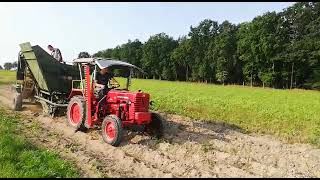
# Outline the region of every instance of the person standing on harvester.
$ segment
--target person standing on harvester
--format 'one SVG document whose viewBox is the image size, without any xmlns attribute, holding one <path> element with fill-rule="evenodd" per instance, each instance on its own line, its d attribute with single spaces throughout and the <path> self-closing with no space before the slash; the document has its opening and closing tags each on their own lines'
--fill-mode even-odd
<svg viewBox="0 0 320 180">
<path fill-rule="evenodd" d="M 54 48 L 52 45 L 48 45 L 48 48 L 51 52 L 51 56 L 52 56 L 61 63 L 63 63 L 63 61 L 62 57 L 61 52 L 58 48 Z"/>
</svg>

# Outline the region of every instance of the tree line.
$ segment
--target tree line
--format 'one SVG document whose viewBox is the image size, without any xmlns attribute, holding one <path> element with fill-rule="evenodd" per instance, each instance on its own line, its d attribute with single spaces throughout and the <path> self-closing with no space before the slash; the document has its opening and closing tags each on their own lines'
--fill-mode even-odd
<svg viewBox="0 0 320 180">
<path fill-rule="evenodd" d="M 8 62 L 4 63 L 3 68 L 0 64 L 0 70 L 10 70 L 16 68 L 17 68 L 18 64 L 18 62 L 16 61 L 12 62 Z"/>
<path fill-rule="evenodd" d="M 320 2 L 298 2 L 278 13 L 274 12 L 268 12 L 262 15 L 256 17 L 250 22 L 246 22 L 238 24 L 234 24 L 226 20 L 222 23 L 209 19 L 202 20 L 197 26 L 190 26 L 190 30 L 188 34 L 175 39 L 164 33 L 156 34 L 152 36 L 144 43 L 137 39 L 115 47 L 99 51 L 92 56 L 99 57 L 120 59 L 128 62 L 140 67 L 149 74 L 145 78 L 186 81 L 194 81 L 210 83 L 233 84 L 243 84 L 255 86 L 263 86 L 277 88 L 313 88 L 320 87 Z"/>
</svg>

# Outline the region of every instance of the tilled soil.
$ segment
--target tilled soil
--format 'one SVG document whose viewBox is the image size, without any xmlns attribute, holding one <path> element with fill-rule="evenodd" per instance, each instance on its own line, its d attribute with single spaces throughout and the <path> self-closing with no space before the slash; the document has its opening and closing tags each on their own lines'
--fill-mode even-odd
<svg viewBox="0 0 320 180">
<path fill-rule="evenodd" d="M 287 144 L 271 136 L 251 134 L 243 134 L 239 128 L 221 123 L 213 123 L 193 120 L 182 116 L 161 113 L 165 120 L 165 134 L 163 139 L 159 140 L 151 139 L 150 137 L 129 132 L 125 133 L 123 140 L 119 147 L 114 147 L 103 142 L 99 129 L 82 132 L 76 132 L 66 124 L 66 116 L 52 118 L 41 114 L 41 105 L 29 103 L 23 104 L 23 110 L 19 112 L 22 116 L 21 126 L 26 137 L 36 144 L 47 148 L 56 150 L 64 158 L 74 162 L 84 177 L 320 177 L 320 150 L 308 144 Z M 8 86 L 0 86 L 0 101 L 2 105 L 10 107 L 13 93 Z M 30 129 L 38 124 L 37 133 Z"/>
</svg>

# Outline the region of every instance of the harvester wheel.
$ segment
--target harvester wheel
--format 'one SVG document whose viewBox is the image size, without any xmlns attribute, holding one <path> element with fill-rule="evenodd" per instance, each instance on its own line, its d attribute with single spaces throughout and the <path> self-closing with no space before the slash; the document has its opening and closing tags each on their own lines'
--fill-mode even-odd
<svg viewBox="0 0 320 180">
<path fill-rule="evenodd" d="M 20 93 L 15 93 L 14 95 L 12 109 L 15 111 L 21 111 L 22 109 L 22 97 Z"/>
<path fill-rule="evenodd" d="M 146 133 L 158 139 L 162 138 L 163 134 L 163 123 L 162 118 L 159 114 L 155 113 L 152 113 L 151 116 L 152 120 L 151 120 L 150 124 L 146 125 Z"/>
<path fill-rule="evenodd" d="M 121 121 L 117 116 L 113 115 L 109 115 L 104 118 L 102 125 L 102 136 L 104 141 L 109 144 L 113 146 L 117 146 L 120 144 L 122 137 L 122 125 Z"/>
<path fill-rule="evenodd" d="M 74 96 L 70 101 L 67 108 L 67 121 L 69 125 L 77 130 L 81 130 L 82 131 L 86 130 L 84 123 L 86 119 L 86 104 L 84 98 L 81 96 Z"/>
</svg>

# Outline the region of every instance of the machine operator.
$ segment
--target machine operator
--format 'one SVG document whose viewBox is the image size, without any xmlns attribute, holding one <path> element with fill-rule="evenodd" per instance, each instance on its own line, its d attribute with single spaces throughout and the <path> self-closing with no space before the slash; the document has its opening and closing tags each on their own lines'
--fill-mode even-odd
<svg viewBox="0 0 320 180">
<path fill-rule="evenodd" d="M 110 80 L 117 82 L 113 77 L 115 76 L 111 73 L 107 67 L 102 69 L 101 70 L 96 72 L 95 83 L 94 82 L 94 87 L 98 89 L 98 92 L 99 100 L 103 98 L 107 93 L 110 89 L 108 86 Z"/>
</svg>

